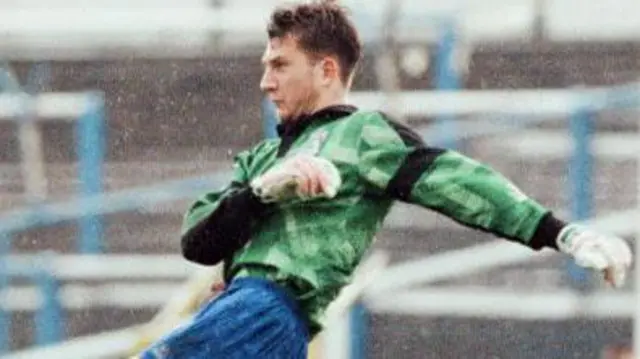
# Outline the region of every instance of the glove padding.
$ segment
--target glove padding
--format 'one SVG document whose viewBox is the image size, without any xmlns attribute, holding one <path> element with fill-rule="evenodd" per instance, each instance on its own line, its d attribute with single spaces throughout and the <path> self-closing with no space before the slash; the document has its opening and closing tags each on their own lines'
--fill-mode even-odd
<svg viewBox="0 0 640 359">
<path fill-rule="evenodd" d="M 605 281 L 617 288 L 623 286 L 630 266 L 632 261 L 632 253 L 627 243 L 621 238 L 605 236 L 575 225 L 567 225 L 560 233 L 556 241 L 559 249 L 563 252 L 571 255 L 579 266 L 604 272 Z"/>
<path fill-rule="evenodd" d="M 288 158 L 251 182 L 252 191 L 265 203 L 281 201 L 293 198 L 308 199 L 321 197 L 328 198 L 334 198 L 342 182 L 339 171 L 334 164 L 323 158 L 305 154 L 300 154 Z"/>
</svg>

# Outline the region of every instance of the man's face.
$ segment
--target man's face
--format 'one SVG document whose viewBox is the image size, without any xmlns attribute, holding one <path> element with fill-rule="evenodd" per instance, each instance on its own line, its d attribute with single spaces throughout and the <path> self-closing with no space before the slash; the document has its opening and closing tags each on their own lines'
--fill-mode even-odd
<svg viewBox="0 0 640 359">
<path fill-rule="evenodd" d="M 315 108 L 321 87 L 320 83 L 322 79 L 322 68 L 310 60 L 307 54 L 298 47 L 296 39 L 290 35 L 280 38 L 269 39 L 262 61 L 265 70 L 260 83 L 261 90 L 265 92 L 275 104 L 281 121 L 285 122 L 302 114 L 312 112 Z"/>
</svg>

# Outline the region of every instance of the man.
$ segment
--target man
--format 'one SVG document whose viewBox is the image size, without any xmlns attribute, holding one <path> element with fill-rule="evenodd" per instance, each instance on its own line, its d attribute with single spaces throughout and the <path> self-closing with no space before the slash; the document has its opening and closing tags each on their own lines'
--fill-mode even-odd
<svg viewBox="0 0 640 359">
<path fill-rule="evenodd" d="M 624 240 L 605 237 L 556 218 L 550 211 L 526 196 L 495 171 L 456 152 L 428 146 L 410 129 L 389 119 L 383 113 L 359 110 L 346 104 L 345 99 L 361 54 L 361 45 L 355 28 L 343 10 L 330 1 L 281 7 L 272 13 L 268 27 L 269 40 L 263 57 L 264 71 L 260 86 L 275 103 L 280 117 L 279 138 L 266 140 L 236 157 L 233 180 L 226 188 L 205 195 L 190 208 L 185 217 L 182 240 L 183 255 L 189 260 L 206 265 L 224 262 L 227 287 L 218 297 L 205 304 L 192 321 L 161 340 L 143 354 L 141 358 L 305 358 L 309 340 L 322 329 L 324 311 L 350 279 L 352 273 L 367 250 L 394 201 L 399 200 L 440 212 L 463 224 L 536 249 L 550 247 L 571 255 L 582 266 L 606 271 L 606 279 L 616 286 L 622 284 L 632 255 Z"/>
</svg>

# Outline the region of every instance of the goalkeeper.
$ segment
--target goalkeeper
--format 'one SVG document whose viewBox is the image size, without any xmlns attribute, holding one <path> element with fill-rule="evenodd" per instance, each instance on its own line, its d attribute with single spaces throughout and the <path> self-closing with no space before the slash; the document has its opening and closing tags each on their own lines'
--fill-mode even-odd
<svg viewBox="0 0 640 359">
<path fill-rule="evenodd" d="M 219 296 L 205 304 L 191 321 L 155 343 L 142 354 L 140 358 L 306 358 L 308 341 L 322 329 L 324 310 L 336 298 L 374 239 L 394 201 L 402 201 L 442 213 L 463 225 L 487 232 L 538 250 L 544 247 L 553 248 L 574 258 L 579 265 L 605 273 L 605 279 L 615 286 L 621 286 L 632 260 L 630 249 L 623 240 L 602 235 L 559 219 L 546 208 L 521 192 L 510 182 L 491 168 L 451 150 L 436 148 L 424 143 L 413 131 L 378 112 L 359 110 L 345 102 L 361 52 L 359 36 L 344 10 L 332 2 L 325 1 L 278 8 L 269 17 L 267 46 L 263 56 L 264 72 L 260 85 L 277 106 L 280 121 L 278 128 L 279 138 L 266 140 L 236 157 L 233 179 L 226 188 L 203 195 L 186 213 L 182 237 L 182 251 L 187 260 L 207 265 L 223 262 L 227 287 Z"/>
</svg>

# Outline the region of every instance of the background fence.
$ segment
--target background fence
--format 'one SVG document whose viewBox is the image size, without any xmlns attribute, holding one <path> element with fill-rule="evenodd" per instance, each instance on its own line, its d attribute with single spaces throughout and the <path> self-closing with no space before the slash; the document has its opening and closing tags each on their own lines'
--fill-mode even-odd
<svg viewBox="0 0 640 359">
<path fill-rule="evenodd" d="M 273 111 L 257 90 L 263 23 L 273 2 L 188 0 L 177 10 L 172 3 L 97 4 L 82 10 L 72 0 L 58 0 L 57 7 L 46 8 L 36 1 L 0 3 L 1 53 L 6 60 L 0 110 L 2 147 L 0 154 L 0 270 L 1 309 L 0 316 L 0 349 L 17 357 L 122 357 L 148 335 L 148 323 L 172 292 L 178 296 L 162 313 L 194 305 L 181 284 L 194 273 L 200 273 L 194 294 L 207 282 L 198 268 L 179 259 L 176 239 L 181 215 L 191 198 L 226 181 L 232 155 L 264 136 L 273 136 Z M 637 18 L 618 15 L 639 13 L 635 2 L 579 4 L 560 0 L 478 3 L 461 0 L 438 5 L 388 1 L 362 7 L 357 1 L 348 2 L 366 42 L 365 62 L 349 101 L 362 107 L 387 109 L 420 131 L 428 142 L 456 149 L 484 161 L 505 173 L 529 194 L 570 219 L 594 221 L 594 225 L 629 239 L 635 236 L 638 176 L 638 37 Z M 619 293 L 602 293 L 599 283 L 558 256 L 535 253 L 459 227 L 438 215 L 397 205 L 374 247 L 388 254 L 388 268 L 372 259 L 376 283 L 355 290 L 346 302 L 360 302 L 349 317 L 342 315 L 323 337 L 325 357 L 421 357 L 598 358 L 605 345 L 631 343 L 631 319 L 636 311 L 632 284 Z M 63 344 L 32 351 L 20 351 L 55 343 Z"/>
</svg>

